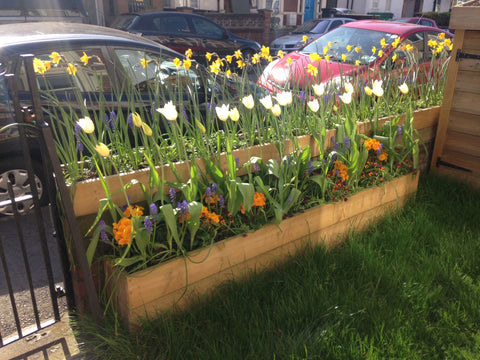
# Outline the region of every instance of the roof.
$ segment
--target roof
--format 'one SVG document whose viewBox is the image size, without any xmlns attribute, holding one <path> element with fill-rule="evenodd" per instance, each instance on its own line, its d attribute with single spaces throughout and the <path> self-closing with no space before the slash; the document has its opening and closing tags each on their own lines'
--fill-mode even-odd
<svg viewBox="0 0 480 360">
<path fill-rule="evenodd" d="M 435 28 L 428 26 L 421 25 L 417 24 L 407 23 L 394 21 L 374 20 L 357 20 L 359 21 L 350 22 L 343 25 L 343 27 L 350 27 L 381 31 L 394 34 L 401 35 L 406 34 L 414 30 L 423 30 L 430 31 Z"/>
<path fill-rule="evenodd" d="M 72 40 L 80 40 L 99 41 L 112 40 L 132 42 L 141 42 L 149 46 L 164 47 L 157 43 L 133 34 L 111 28 L 93 25 L 77 23 L 57 22 L 33 22 L 31 23 L 17 23 L 0 25 L 0 47 L 4 47 L 9 45 L 48 41 L 58 41 L 67 39 Z"/>
</svg>

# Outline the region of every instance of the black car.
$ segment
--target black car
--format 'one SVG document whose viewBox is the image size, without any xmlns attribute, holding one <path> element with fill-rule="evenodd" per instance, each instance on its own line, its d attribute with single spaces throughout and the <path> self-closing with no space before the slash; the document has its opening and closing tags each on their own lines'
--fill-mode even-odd
<svg viewBox="0 0 480 360">
<path fill-rule="evenodd" d="M 187 76 L 189 83 L 196 87 L 197 105 L 207 107 L 205 102 L 208 94 L 216 90 L 213 85 L 209 87 L 210 72 L 202 66 L 193 64 L 189 70 L 175 65 L 176 59 L 185 59 L 181 54 L 150 40 L 118 30 L 92 25 L 54 22 L 46 23 L 33 23 L 0 25 L 0 130 L 0 193 L 0 214 L 12 215 L 12 206 L 4 203 L 8 199 L 7 180 L 11 180 L 16 198 L 30 193 L 17 127 L 4 127 L 16 122 L 13 110 L 11 94 L 7 85 L 7 77 L 18 84 L 18 96 L 21 107 L 27 110 L 32 107 L 32 101 L 27 82 L 26 70 L 21 59 L 21 54 L 33 54 L 37 84 L 42 96 L 42 105 L 47 122 L 52 111 L 58 110 L 58 106 L 70 110 L 78 111 L 78 101 L 82 102 L 83 107 L 98 112 L 107 109 L 98 109 L 100 96 L 104 97 L 104 102 L 112 105 L 118 110 L 131 105 L 132 99 L 126 98 L 121 89 L 136 89 L 137 96 L 133 101 L 138 105 L 142 102 L 151 107 L 152 100 L 149 94 L 144 93 L 146 83 L 156 81 L 167 89 L 176 90 L 177 82 Z M 45 200 L 42 165 L 35 139 L 30 139 L 31 154 L 33 158 L 37 187 L 41 200 Z M 27 210 L 33 204 L 30 200 L 20 204 L 20 212 Z M 190 101 L 191 88 L 184 88 L 184 98 L 186 102 Z M 52 97 L 61 102 L 52 105 Z M 233 86 L 229 89 L 233 94 L 237 91 Z"/>
<path fill-rule="evenodd" d="M 139 34 L 181 53 L 191 49 L 193 53 L 193 58 L 199 62 L 205 63 L 205 53 L 216 53 L 221 57 L 234 54 L 235 50 L 241 50 L 244 56 L 247 57 L 258 52 L 261 48 L 260 44 L 254 41 L 234 35 L 224 28 L 207 18 L 203 16 L 191 13 L 163 11 L 159 12 L 133 13 L 121 15 L 114 20 L 110 26 L 113 28 Z"/>
</svg>

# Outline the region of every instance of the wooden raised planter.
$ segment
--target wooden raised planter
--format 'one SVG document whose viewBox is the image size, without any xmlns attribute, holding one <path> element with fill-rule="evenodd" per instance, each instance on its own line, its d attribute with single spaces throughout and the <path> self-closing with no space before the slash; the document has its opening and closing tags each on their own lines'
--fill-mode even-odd
<svg viewBox="0 0 480 360">
<path fill-rule="evenodd" d="M 74 210 L 77 217 L 83 217 L 88 215 L 97 214 L 99 201 L 105 197 L 105 193 L 101 183 L 98 179 L 94 179 L 80 182 L 71 187 Z M 414 127 L 419 133 L 423 141 L 427 144 L 427 148 L 431 148 L 435 136 L 440 110 L 439 106 L 420 110 L 414 112 Z M 234 156 L 239 158 L 240 163 L 244 163 L 252 156 L 261 157 L 265 160 L 270 159 L 279 159 L 278 151 L 274 144 L 266 144 L 261 146 L 256 146 L 245 149 L 234 151 Z M 138 180 L 148 188 L 149 168 L 121 175 L 122 183 L 125 184 L 134 179 Z M 127 190 L 133 204 L 144 200 L 144 195 L 140 186 L 136 185 Z M 300 146 L 310 145 L 313 157 L 319 154 L 314 138 L 307 135 L 299 138 Z M 182 179 L 186 181 L 190 175 L 188 162 L 175 163 L 175 169 Z M 114 175 L 106 178 L 112 193 L 121 188 L 119 176 Z M 165 165 L 163 169 L 164 180 L 174 182 L 178 181 L 169 165 Z M 370 133 L 370 122 L 358 123 L 358 132 L 365 134 Z M 429 164 L 428 154 L 422 151 L 420 161 L 420 169 L 424 170 Z M 337 130 L 328 130 L 326 137 L 325 149 L 333 147 L 331 139 Z M 118 194 L 112 198 L 117 204 L 124 204 L 124 194 Z M 291 142 L 286 141 L 286 153 L 293 150 Z M 227 168 L 225 155 L 221 155 L 222 168 Z M 196 163 L 200 169 L 204 169 L 204 162 L 199 158 Z M 378 120 L 380 126 L 391 117 Z M 168 187 L 163 190 L 168 193 Z"/>
<path fill-rule="evenodd" d="M 211 248 L 203 248 L 189 253 L 191 260 L 183 258 L 174 259 L 133 274 L 121 273 L 119 277 L 114 276 L 115 288 L 114 294 L 121 319 L 132 328 L 139 323 L 139 318 L 176 307 L 181 309 L 186 307 L 198 295 L 205 295 L 227 279 L 239 279 L 253 271 L 265 269 L 285 259 L 308 243 L 324 245 L 328 248 L 339 244 L 344 236 L 352 229 L 360 230 L 386 212 L 403 206 L 406 200 L 416 192 L 418 184 L 418 173 L 403 176 L 375 187 L 363 190 L 349 197 L 347 201 L 322 205 L 308 210 L 285 220 L 278 226 L 271 224 L 251 233 L 230 238 L 213 244 Z"/>
</svg>

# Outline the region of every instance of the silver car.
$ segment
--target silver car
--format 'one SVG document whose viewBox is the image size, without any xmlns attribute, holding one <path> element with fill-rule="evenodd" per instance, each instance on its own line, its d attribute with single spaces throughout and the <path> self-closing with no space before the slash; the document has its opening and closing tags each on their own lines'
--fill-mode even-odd
<svg viewBox="0 0 480 360">
<path fill-rule="evenodd" d="M 354 19 L 348 18 L 324 18 L 318 19 L 310 20 L 299 26 L 289 34 L 278 38 L 273 41 L 270 46 L 270 51 L 275 53 L 281 50 L 284 52 L 289 52 L 297 50 L 305 45 L 303 38 L 304 36 L 308 37 L 307 43 L 321 35 L 348 22 L 355 21 Z"/>
</svg>

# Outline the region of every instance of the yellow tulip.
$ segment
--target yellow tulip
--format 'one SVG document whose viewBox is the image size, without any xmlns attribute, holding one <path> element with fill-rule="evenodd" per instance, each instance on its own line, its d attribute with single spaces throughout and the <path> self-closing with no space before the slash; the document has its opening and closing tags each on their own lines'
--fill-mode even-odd
<svg viewBox="0 0 480 360">
<path fill-rule="evenodd" d="M 99 143 L 99 144 L 95 146 L 95 149 L 99 155 L 105 157 L 109 157 L 110 153 L 110 151 L 106 145 L 102 143 Z"/>
<path fill-rule="evenodd" d="M 84 117 L 86 118 L 80 118 L 77 122 L 77 123 L 84 132 L 88 134 L 93 133 L 95 128 L 93 121 L 88 117 Z"/>
</svg>

